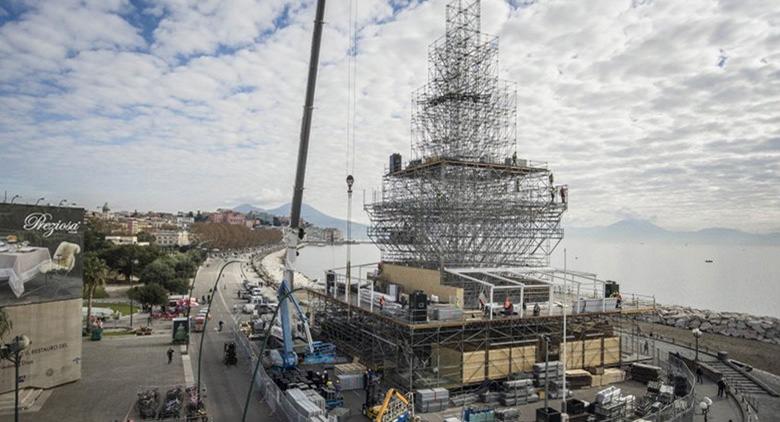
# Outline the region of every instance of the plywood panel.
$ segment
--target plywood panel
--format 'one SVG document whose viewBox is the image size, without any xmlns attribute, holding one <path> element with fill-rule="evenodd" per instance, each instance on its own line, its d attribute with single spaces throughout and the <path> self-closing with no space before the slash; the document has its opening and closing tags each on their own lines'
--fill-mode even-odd
<svg viewBox="0 0 780 422">
<path fill-rule="evenodd" d="M 512 347 L 511 349 L 510 372 L 527 372 L 531 371 L 536 360 L 537 349 L 535 345 L 530 346 Z"/>
<path fill-rule="evenodd" d="M 440 271 L 385 263 L 380 278 L 388 282 L 402 286 L 404 291 L 408 293 L 418 290 L 422 290 L 429 294 L 437 295 L 443 301 L 447 301 L 451 298 L 459 306 L 463 306 L 463 288 L 441 285 Z"/>
<path fill-rule="evenodd" d="M 602 339 L 583 340 L 584 353 L 584 367 L 595 367 L 602 366 Z"/>
<path fill-rule="evenodd" d="M 469 383 L 480 382 L 485 380 L 485 359 L 486 355 L 484 351 L 477 351 L 473 352 L 463 352 L 463 383 Z"/>
<path fill-rule="evenodd" d="M 566 346 L 566 365 L 567 369 L 578 369 L 583 368 L 584 356 L 584 346 L 582 341 L 567 341 Z M 563 350 L 560 344 L 560 350 Z"/>
<path fill-rule="evenodd" d="M 488 351 L 488 378 L 495 379 L 505 378 L 509 375 L 510 359 L 510 348 L 501 348 L 499 349 L 492 349 Z"/>
</svg>

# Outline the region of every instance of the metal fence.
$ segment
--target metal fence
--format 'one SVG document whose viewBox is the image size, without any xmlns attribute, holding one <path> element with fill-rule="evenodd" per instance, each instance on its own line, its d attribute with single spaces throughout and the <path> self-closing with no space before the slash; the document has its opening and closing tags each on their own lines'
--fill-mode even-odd
<svg viewBox="0 0 780 422">
<path fill-rule="evenodd" d="M 668 376 L 671 378 L 680 377 L 686 381 L 688 388 L 688 392 L 685 396 L 677 398 L 675 401 L 658 412 L 653 414 L 644 416 L 643 419 L 647 421 L 668 422 L 689 422 L 693 421 L 696 407 L 695 392 L 695 377 L 683 360 L 675 354 L 669 353 L 667 362 L 662 362 L 662 366 L 666 367 Z"/>
</svg>

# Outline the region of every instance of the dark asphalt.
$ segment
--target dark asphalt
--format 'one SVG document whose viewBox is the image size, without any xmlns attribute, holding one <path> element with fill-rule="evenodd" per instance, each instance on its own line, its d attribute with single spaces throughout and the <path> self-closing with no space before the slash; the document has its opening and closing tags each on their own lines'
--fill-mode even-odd
<svg viewBox="0 0 780 422">
<path fill-rule="evenodd" d="M 205 391 L 204 395 L 210 421 L 221 422 L 240 422 L 251 377 L 251 369 L 248 360 L 239 354 L 239 363 L 235 366 L 227 366 L 222 363 L 224 342 L 232 341 L 234 326 L 231 311 L 236 291 L 242 280 L 240 264 L 231 264 L 224 270 L 219 292 L 212 301 L 211 318 L 204 333 L 195 333 L 191 338 L 190 351 L 195 379 L 197 383 L 198 372 L 197 365 L 199 343 L 203 334 L 205 336 L 201 366 L 201 384 Z M 199 298 L 208 294 L 213 285 L 222 263 L 221 261 L 210 260 L 207 267 L 203 267 L 197 276 L 194 295 Z M 253 390 L 253 395 L 247 415 L 247 421 L 264 421 L 271 420 L 270 409 L 261 401 L 257 392 Z M 223 333 L 217 331 L 219 320 L 224 321 Z"/>
</svg>

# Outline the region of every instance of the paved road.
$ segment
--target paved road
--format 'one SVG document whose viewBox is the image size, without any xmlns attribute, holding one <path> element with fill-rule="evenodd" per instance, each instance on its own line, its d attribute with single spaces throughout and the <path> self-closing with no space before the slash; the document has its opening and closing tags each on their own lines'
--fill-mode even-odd
<svg viewBox="0 0 780 422">
<path fill-rule="evenodd" d="M 231 264 L 225 268 L 217 295 L 212 299 L 211 318 L 204 333 L 194 333 L 191 337 L 190 352 L 196 382 L 198 374 L 197 365 L 199 344 L 203 335 L 205 335 L 201 368 L 201 382 L 210 419 L 216 422 L 228 421 L 236 422 L 241 420 L 252 370 L 247 359 L 240 359 L 237 366 L 226 366 L 222 363 L 224 342 L 232 341 L 234 326 L 232 316 L 232 307 L 236 291 L 242 280 L 241 265 Z M 194 295 L 199 298 L 208 294 L 224 261 L 208 260 L 208 267 L 203 267 L 196 278 Z M 254 391 L 246 421 L 259 421 L 268 420 L 269 408 L 259 398 L 259 394 Z M 225 321 L 223 332 L 216 331 L 220 320 Z"/>
</svg>

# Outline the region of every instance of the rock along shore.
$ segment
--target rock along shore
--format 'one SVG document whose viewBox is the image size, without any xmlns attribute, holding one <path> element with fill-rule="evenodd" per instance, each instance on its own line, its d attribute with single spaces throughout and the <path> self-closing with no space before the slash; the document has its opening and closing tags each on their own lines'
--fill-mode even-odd
<svg viewBox="0 0 780 422">
<path fill-rule="evenodd" d="M 720 312 L 673 305 L 671 306 L 659 306 L 656 313 L 643 315 L 640 319 L 648 322 L 686 329 L 693 329 L 697 328 L 706 333 L 714 333 L 732 337 L 754 340 L 780 345 L 780 319 L 767 316 L 755 316 L 743 313 L 729 312 Z"/>
</svg>

